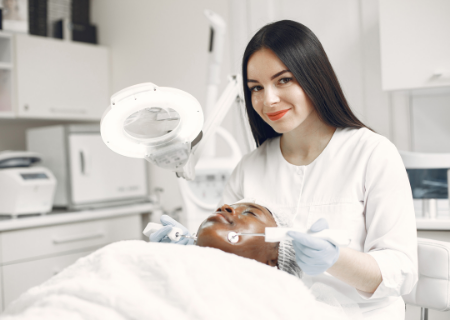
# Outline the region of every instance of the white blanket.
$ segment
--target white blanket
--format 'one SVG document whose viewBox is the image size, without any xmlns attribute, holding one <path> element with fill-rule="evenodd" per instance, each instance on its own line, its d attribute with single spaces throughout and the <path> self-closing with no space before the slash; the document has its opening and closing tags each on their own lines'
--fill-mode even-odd
<svg viewBox="0 0 450 320">
<path fill-rule="evenodd" d="M 318 298 L 297 278 L 284 272 L 249 259 L 226 253 L 216 249 L 168 244 L 150 243 L 142 241 L 122 241 L 107 246 L 79 260 L 71 266 L 41 285 L 30 289 L 10 305 L 2 316 L 1 320 L 37 319 L 62 319 L 66 320 L 75 319 L 177 319 L 342 319 L 359 318 L 352 308 L 341 307 L 331 295 Z"/>
</svg>

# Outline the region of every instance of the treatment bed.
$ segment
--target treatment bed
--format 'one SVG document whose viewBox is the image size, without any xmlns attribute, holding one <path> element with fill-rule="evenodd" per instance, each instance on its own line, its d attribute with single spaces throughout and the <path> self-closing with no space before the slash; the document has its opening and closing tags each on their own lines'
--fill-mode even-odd
<svg viewBox="0 0 450 320">
<path fill-rule="evenodd" d="M 215 249 L 193 246 L 183 246 L 160 243 L 149 243 L 142 241 L 122 241 L 107 246 L 81 259 L 44 283 L 29 290 L 10 304 L 4 313 L 0 316 L 0 320 L 105 319 L 111 320 L 138 319 L 343 319 L 363 319 L 356 304 L 323 285 L 316 285 L 308 289 L 301 280 L 284 272 L 260 263 Z M 419 264 L 419 282 L 411 293 L 404 297 L 406 303 L 422 307 L 422 319 L 428 319 L 428 308 L 443 311 L 450 310 L 450 244 L 445 242 L 419 238 L 418 244 Z"/>
</svg>

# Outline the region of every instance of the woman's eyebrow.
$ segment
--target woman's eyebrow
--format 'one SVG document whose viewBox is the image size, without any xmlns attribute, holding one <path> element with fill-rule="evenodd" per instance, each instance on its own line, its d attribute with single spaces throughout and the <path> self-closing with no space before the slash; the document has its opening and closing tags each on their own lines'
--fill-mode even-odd
<svg viewBox="0 0 450 320">
<path fill-rule="evenodd" d="M 283 73 L 290 72 L 289 70 L 283 70 L 277 73 L 272 76 L 271 75 L 271 80 L 272 80 L 279 76 L 283 74 Z M 247 82 L 253 82 L 257 83 L 258 81 L 251 79 L 247 79 Z"/>
<path fill-rule="evenodd" d="M 271 79 L 272 80 L 279 76 L 283 74 L 283 73 L 290 72 L 289 70 L 283 70 L 279 72 L 272 76 Z"/>
</svg>

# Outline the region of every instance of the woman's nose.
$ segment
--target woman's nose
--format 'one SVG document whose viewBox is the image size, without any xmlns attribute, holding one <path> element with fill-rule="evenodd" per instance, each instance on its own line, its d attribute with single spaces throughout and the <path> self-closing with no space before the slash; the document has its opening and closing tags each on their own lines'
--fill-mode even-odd
<svg viewBox="0 0 450 320">
<path fill-rule="evenodd" d="M 270 107 L 279 102 L 280 102 L 280 98 L 276 89 L 275 88 L 267 87 L 269 88 L 265 89 L 264 103 L 266 107 Z"/>
<path fill-rule="evenodd" d="M 218 211 L 225 211 L 231 214 L 231 215 L 235 215 L 236 213 L 234 209 L 230 206 L 227 204 L 225 204 L 221 207 L 220 207 Z"/>
</svg>

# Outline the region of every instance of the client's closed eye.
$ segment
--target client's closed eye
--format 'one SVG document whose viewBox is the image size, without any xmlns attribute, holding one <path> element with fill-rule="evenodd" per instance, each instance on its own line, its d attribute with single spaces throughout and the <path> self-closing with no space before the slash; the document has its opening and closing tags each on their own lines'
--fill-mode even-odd
<svg viewBox="0 0 450 320">
<path fill-rule="evenodd" d="M 256 217 L 258 216 L 253 212 L 249 210 L 246 210 L 242 213 L 244 214 L 248 213 Z"/>
</svg>

